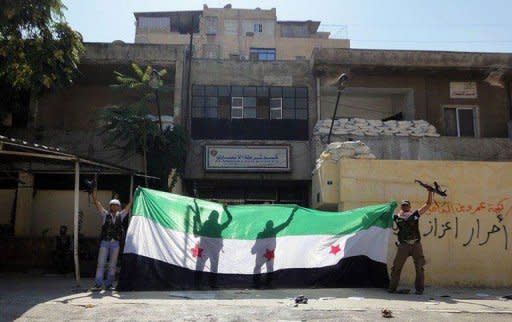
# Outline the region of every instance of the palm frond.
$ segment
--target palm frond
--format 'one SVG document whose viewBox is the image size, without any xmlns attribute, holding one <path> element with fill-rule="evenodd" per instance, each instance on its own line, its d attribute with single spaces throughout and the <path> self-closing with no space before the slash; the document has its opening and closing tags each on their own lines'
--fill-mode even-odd
<svg viewBox="0 0 512 322">
<path fill-rule="evenodd" d="M 144 75 L 144 73 L 140 66 L 138 64 L 134 63 L 132 63 L 131 66 L 135 73 L 139 79 L 142 79 Z"/>
<path fill-rule="evenodd" d="M 141 80 L 143 81 L 141 82 L 148 82 L 150 78 L 152 70 L 152 67 L 149 65 L 148 65 Z"/>
</svg>

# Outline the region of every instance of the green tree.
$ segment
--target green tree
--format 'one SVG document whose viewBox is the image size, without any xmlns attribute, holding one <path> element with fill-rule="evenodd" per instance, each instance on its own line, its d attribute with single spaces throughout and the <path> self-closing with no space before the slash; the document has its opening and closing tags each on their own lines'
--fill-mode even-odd
<svg viewBox="0 0 512 322">
<path fill-rule="evenodd" d="M 159 105 L 158 97 L 159 93 L 166 93 L 170 91 L 169 87 L 164 86 L 164 82 L 162 79 L 168 72 L 164 69 L 158 71 L 154 70 L 151 66 L 147 66 L 145 70 L 133 62 L 131 66 L 135 76 L 134 77 L 117 72 L 114 72 L 119 83 L 111 86 L 123 90 L 127 90 L 135 92 L 140 98 L 140 99 L 149 103 L 153 100 Z M 158 118 L 160 123 L 160 127 L 162 130 L 162 124 L 160 111 L 160 107 L 158 106 Z"/>
<path fill-rule="evenodd" d="M 29 92 L 35 100 L 46 90 L 62 88 L 71 84 L 73 79 L 77 75 L 80 58 L 84 51 L 81 34 L 75 31 L 66 23 L 63 13 L 65 7 L 60 0 L 0 0 L 0 79 L 1 87 L 6 89 L 2 95 L 18 92 Z"/>
<path fill-rule="evenodd" d="M 105 145 L 112 146 L 121 149 L 125 155 L 132 155 L 135 153 L 142 153 L 143 157 L 145 175 L 148 176 L 148 160 L 147 156 L 148 150 L 148 143 L 154 140 L 150 139 L 158 134 L 158 129 L 155 123 L 149 116 L 147 106 L 143 100 L 130 104 L 118 106 L 109 106 L 103 112 L 102 118 L 106 121 L 103 127 L 105 135 Z M 146 186 L 148 185 L 146 177 Z"/>
<path fill-rule="evenodd" d="M 105 124 L 103 129 L 106 134 L 105 141 L 107 145 L 114 146 L 122 150 L 125 154 L 142 153 L 144 162 L 145 174 L 160 177 L 159 189 L 170 190 L 177 180 L 177 176 L 181 176 L 184 170 L 186 153 L 186 149 L 188 145 L 188 136 L 186 131 L 178 125 L 161 131 L 151 116 L 149 106 L 153 104 L 158 92 L 168 92 L 169 88 L 165 86 L 164 82 L 161 78 L 168 74 L 165 69 L 156 72 L 159 76 L 158 86 L 150 86 L 151 76 L 154 71 L 152 67 L 148 65 L 144 70 L 136 64 L 132 64 L 133 76 L 115 72 L 117 84 L 110 86 L 114 89 L 127 92 L 135 99 L 127 104 L 109 106 L 103 112 L 102 118 Z M 177 170 L 170 185 L 167 186 L 168 177 L 173 168 Z"/>
</svg>

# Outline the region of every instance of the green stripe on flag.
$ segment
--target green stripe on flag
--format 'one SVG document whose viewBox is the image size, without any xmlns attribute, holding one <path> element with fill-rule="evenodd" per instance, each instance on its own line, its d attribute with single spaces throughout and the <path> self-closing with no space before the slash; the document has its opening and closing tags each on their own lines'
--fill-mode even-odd
<svg viewBox="0 0 512 322">
<path fill-rule="evenodd" d="M 225 208 L 221 204 L 144 188 L 138 188 L 135 194 L 134 204 L 132 213 L 136 216 L 143 216 L 168 229 L 208 237 L 230 239 L 240 239 L 251 240 L 278 236 L 317 235 L 344 235 L 367 229 L 373 226 L 389 229 L 392 225 L 392 214 L 397 205 L 396 202 L 372 206 L 341 212 L 328 212 L 315 210 L 292 205 L 257 205 L 229 206 Z M 232 216 L 231 222 L 228 213 Z"/>
</svg>

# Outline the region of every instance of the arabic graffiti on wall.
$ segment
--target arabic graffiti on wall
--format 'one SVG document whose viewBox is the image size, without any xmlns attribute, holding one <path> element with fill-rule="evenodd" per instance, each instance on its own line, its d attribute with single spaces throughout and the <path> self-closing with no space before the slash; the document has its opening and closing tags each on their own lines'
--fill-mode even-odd
<svg viewBox="0 0 512 322">
<path fill-rule="evenodd" d="M 494 245 L 499 245 L 504 250 L 509 250 L 510 229 L 507 225 L 507 221 L 505 220 L 512 210 L 512 205 L 508 204 L 510 197 L 504 197 L 496 202 L 480 201 L 473 204 L 468 204 L 444 202 L 439 202 L 432 206 L 428 212 L 420 218 L 421 235 L 423 239 L 429 240 L 436 240 L 451 239 L 455 241 L 463 247 L 480 247 L 489 245 L 490 241 L 494 241 Z M 396 234 L 397 229 L 396 224 L 393 228 Z"/>
<path fill-rule="evenodd" d="M 446 202 L 448 201 L 437 202 L 432 205 L 428 213 L 433 214 L 488 214 L 492 215 L 503 214 L 510 212 L 512 208 L 510 205 L 506 210 L 505 207 L 510 198 L 505 196 L 496 202 L 481 201 L 470 204 L 456 203 Z"/>
</svg>

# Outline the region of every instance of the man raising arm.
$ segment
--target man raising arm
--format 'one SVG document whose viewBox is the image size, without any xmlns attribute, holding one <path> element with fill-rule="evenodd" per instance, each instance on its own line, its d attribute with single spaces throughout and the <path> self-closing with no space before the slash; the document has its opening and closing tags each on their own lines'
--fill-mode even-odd
<svg viewBox="0 0 512 322">
<path fill-rule="evenodd" d="M 422 294 L 424 290 L 424 270 L 425 260 L 421 243 L 421 235 L 419 229 L 419 220 L 420 216 L 427 212 L 431 205 L 433 192 L 431 188 L 427 188 L 428 192 L 427 202 L 420 209 L 411 212 L 411 203 L 407 200 L 403 200 L 400 205 L 400 209 L 399 213 L 394 215 L 394 220 L 398 228 L 398 248 L 391 272 L 391 278 L 388 292 L 393 293 L 397 291 L 398 284 L 403 266 L 408 257 L 412 255 L 416 272 L 415 286 L 417 295 Z"/>
<path fill-rule="evenodd" d="M 108 289 L 113 289 L 113 284 L 115 276 L 119 251 L 119 243 L 123 235 L 123 229 L 122 222 L 130 210 L 132 203 L 131 199 L 124 209 L 121 209 L 121 202 L 117 199 L 112 199 L 109 203 L 109 211 L 106 210 L 98 199 L 96 190 L 93 190 L 92 195 L 93 201 L 102 219 L 101 238 L 100 247 L 98 255 L 98 263 L 96 273 L 94 291 L 100 290 L 103 284 L 104 270 L 107 259 L 109 257 L 107 279 L 104 286 Z"/>
</svg>

